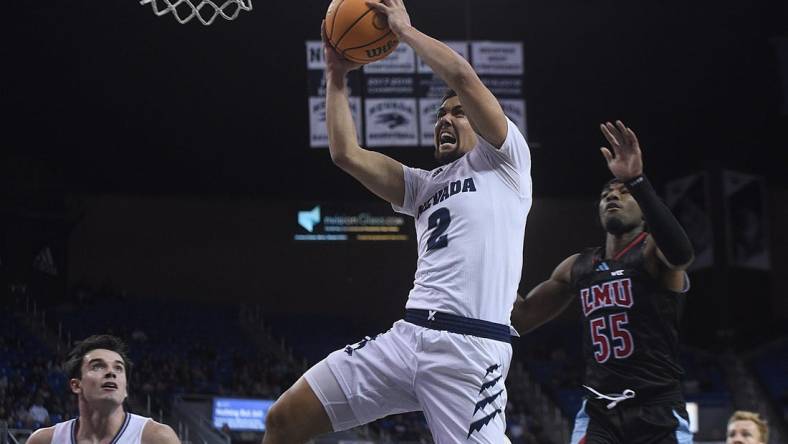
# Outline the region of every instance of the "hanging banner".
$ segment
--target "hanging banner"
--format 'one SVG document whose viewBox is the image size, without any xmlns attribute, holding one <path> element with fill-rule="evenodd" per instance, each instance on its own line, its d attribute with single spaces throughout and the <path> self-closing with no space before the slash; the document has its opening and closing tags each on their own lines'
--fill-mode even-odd
<svg viewBox="0 0 788 444">
<path fill-rule="evenodd" d="M 699 173 L 669 182 L 666 187 L 666 203 L 682 226 L 693 244 L 695 255 L 695 259 L 689 270 L 698 270 L 712 267 L 714 263 L 714 238 L 710 213 L 709 175 L 705 173 Z"/>
<path fill-rule="evenodd" d="M 434 147 L 433 130 L 440 99 L 448 89 L 447 85 L 433 73 L 432 69 L 407 45 L 401 43 L 393 53 L 385 59 L 365 65 L 361 70 L 350 72 L 348 80 L 349 98 L 359 140 L 371 148 L 394 147 Z M 500 101 L 505 113 L 526 134 L 526 108 L 523 91 L 523 79 L 524 67 L 522 42 L 472 41 L 447 41 L 447 45 L 470 62 L 484 83 Z M 320 99 L 325 96 L 324 58 L 321 41 L 306 41 L 306 62 L 308 73 L 310 136 L 310 147 L 321 148 L 328 145 L 325 117 L 325 102 Z"/>
<path fill-rule="evenodd" d="M 412 98 L 399 99 L 393 98 L 391 99 L 367 99 L 365 104 L 366 130 L 366 142 L 369 147 L 392 146 L 413 146 L 418 145 L 418 130 L 416 100 Z"/>
<path fill-rule="evenodd" d="M 499 101 L 505 114 L 513 123 L 515 123 L 522 133 L 525 134 L 526 130 L 526 116 L 525 101 L 521 99 L 503 99 Z"/>
<path fill-rule="evenodd" d="M 762 270 L 771 270 L 766 205 L 765 181 L 762 177 L 730 171 L 723 171 L 723 189 L 726 223 L 727 228 L 726 237 L 728 259 L 730 266 Z"/>
<path fill-rule="evenodd" d="M 328 148 L 328 132 L 326 124 L 326 111 L 325 113 L 326 102 L 324 97 L 309 97 L 310 126 L 310 146 L 314 148 Z M 361 112 L 361 98 L 352 96 L 348 98 L 351 111 L 357 134 L 358 140 L 361 140 L 361 131 L 362 127 Z"/>
<path fill-rule="evenodd" d="M 520 76 L 524 73 L 523 50 L 522 42 L 505 42 L 479 41 L 471 43 L 472 64 L 477 74 L 482 75 L 490 74 L 495 75 L 503 75 Z"/>
<path fill-rule="evenodd" d="M 427 147 L 435 145 L 434 139 L 435 140 L 434 128 L 437 120 L 437 111 L 441 104 L 441 98 L 419 98 L 420 145 Z"/>
<path fill-rule="evenodd" d="M 321 41 L 306 41 L 306 49 L 308 76 L 308 106 L 310 130 L 310 148 L 328 148 L 328 134 L 326 125 L 325 106 L 325 61 Z M 354 71 L 348 75 L 349 102 L 358 138 L 360 141 L 363 133 L 361 86 L 359 73 Z"/>
</svg>

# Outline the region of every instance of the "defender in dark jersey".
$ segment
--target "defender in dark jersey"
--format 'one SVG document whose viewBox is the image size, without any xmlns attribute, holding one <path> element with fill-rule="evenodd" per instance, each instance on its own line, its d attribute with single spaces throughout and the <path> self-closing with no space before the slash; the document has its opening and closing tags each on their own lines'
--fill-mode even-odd
<svg viewBox="0 0 788 444">
<path fill-rule="evenodd" d="M 601 130 L 613 149 L 601 149 L 614 178 L 603 187 L 599 202 L 599 218 L 607 234 L 604 246 L 587 250 L 566 259 L 556 268 L 549 279 L 535 287 L 525 298 L 519 297 L 512 314 L 512 323 L 522 333 L 532 330 L 558 315 L 574 300 L 578 300 L 582 309 L 583 345 L 585 364 L 584 386 L 588 391 L 588 396 L 576 418 L 571 444 L 634 444 L 691 443 L 692 439 L 680 386 L 681 369 L 678 354 L 678 320 L 688 283 L 685 271 L 694 258 L 691 243 L 676 219 L 659 199 L 643 174 L 641 151 L 636 135 L 621 122 L 601 124 Z"/>
</svg>

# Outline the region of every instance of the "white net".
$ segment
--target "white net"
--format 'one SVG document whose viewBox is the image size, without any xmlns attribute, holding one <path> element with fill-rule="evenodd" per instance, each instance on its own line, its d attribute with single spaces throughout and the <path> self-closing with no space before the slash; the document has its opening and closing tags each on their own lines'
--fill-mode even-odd
<svg viewBox="0 0 788 444">
<path fill-rule="evenodd" d="M 184 24 L 190 21 L 191 19 L 196 18 L 205 25 L 210 25 L 216 18 L 220 16 L 227 20 L 233 20 L 239 15 L 240 11 L 252 11 L 252 0 L 226 0 L 220 5 L 210 0 L 197 0 L 197 3 L 190 0 L 141 0 L 140 5 L 150 4 L 155 14 L 159 16 L 172 12 L 178 22 Z"/>
</svg>

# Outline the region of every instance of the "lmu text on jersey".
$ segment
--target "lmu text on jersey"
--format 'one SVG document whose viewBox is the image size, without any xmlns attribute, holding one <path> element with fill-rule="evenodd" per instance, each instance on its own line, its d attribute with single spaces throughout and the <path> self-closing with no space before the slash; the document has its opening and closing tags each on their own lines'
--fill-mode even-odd
<svg viewBox="0 0 788 444">
<path fill-rule="evenodd" d="M 607 282 L 579 290 L 583 312 L 586 317 L 597 310 L 602 308 L 611 307 L 618 307 L 629 308 L 633 306 L 632 284 L 630 278 L 626 278 Z"/>
</svg>

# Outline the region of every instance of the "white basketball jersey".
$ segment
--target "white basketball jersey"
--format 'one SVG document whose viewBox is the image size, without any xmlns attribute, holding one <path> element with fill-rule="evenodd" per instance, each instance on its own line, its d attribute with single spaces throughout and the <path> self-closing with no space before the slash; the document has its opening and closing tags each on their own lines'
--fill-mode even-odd
<svg viewBox="0 0 788 444">
<path fill-rule="evenodd" d="M 414 283 L 405 308 L 434 310 L 508 325 L 522 271 L 524 235 L 527 216 L 532 205 L 531 161 L 529 147 L 516 125 L 508 120 L 508 134 L 501 148 L 497 149 L 479 137 L 479 144 L 460 159 L 430 171 L 404 167 L 405 193 L 403 207 L 393 206 L 394 210 L 414 217 L 418 244 L 418 260 Z"/>
<path fill-rule="evenodd" d="M 145 425 L 151 418 L 149 418 L 127 413 L 123 424 L 117 434 L 113 439 L 110 444 L 140 444 L 143 430 Z M 76 431 L 77 433 L 77 418 L 56 424 L 51 444 L 77 444 Z"/>
</svg>

